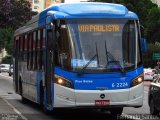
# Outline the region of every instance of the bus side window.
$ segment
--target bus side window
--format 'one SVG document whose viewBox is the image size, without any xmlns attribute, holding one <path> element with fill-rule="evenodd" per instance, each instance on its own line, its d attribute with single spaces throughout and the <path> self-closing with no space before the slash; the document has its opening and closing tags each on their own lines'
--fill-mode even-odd
<svg viewBox="0 0 160 120">
<path fill-rule="evenodd" d="M 29 54 L 30 48 L 29 49 L 30 45 L 29 47 L 30 39 L 30 32 L 27 36 L 27 68 L 29 71 L 29 56 L 30 58 Z"/>
<path fill-rule="evenodd" d="M 31 70 L 33 67 L 33 33 L 31 33 L 30 36 L 29 49 L 30 49 L 29 54 L 29 69 Z"/>
<path fill-rule="evenodd" d="M 34 42 L 33 44 L 34 40 L 34 36 L 33 38 L 34 33 L 32 33 L 31 37 L 32 35 L 31 40 L 31 70 L 35 69 L 34 68 L 34 63 L 33 65 L 34 59 L 34 55 L 33 57 L 34 53 L 33 55 L 34 47 L 33 49 Z"/>
<path fill-rule="evenodd" d="M 38 35 L 38 31 L 35 31 L 33 37 L 33 70 L 36 70 L 37 68 L 37 43 Z"/>
<path fill-rule="evenodd" d="M 25 35 L 23 35 L 23 36 L 22 49 L 22 61 L 25 61 Z"/>
<path fill-rule="evenodd" d="M 27 35 L 23 36 L 25 37 L 24 40 L 25 38 L 24 47 L 24 60 L 26 63 L 27 59 Z"/>
<path fill-rule="evenodd" d="M 16 52 L 18 60 L 20 57 L 20 42 L 21 38 L 19 37 L 17 40 L 16 45 L 17 51 Z"/>
<path fill-rule="evenodd" d="M 19 48 L 18 57 L 20 61 L 21 59 L 21 48 L 22 40 L 22 36 L 20 36 L 18 42 L 19 40 Z"/>
<path fill-rule="evenodd" d="M 41 65 L 42 69 L 43 71 L 45 69 L 44 64 L 45 58 L 44 54 L 45 56 L 45 49 L 44 51 L 46 44 L 45 45 L 46 33 L 46 29 L 43 29 L 42 40 L 42 48 L 41 55 L 42 59 L 41 57 L 42 61 L 42 65 L 41 63 L 42 67 Z"/>
<path fill-rule="evenodd" d="M 38 70 L 42 70 L 42 56 L 43 52 L 42 48 L 43 38 L 43 29 L 42 29 L 38 31 L 38 36 L 37 49 L 38 49 L 37 52 L 37 64 Z"/>
<path fill-rule="evenodd" d="M 40 70 L 40 62 L 39 64 L 40 58 L 40 30 L 38 30 L 37 43 L 37 60 L 36 58 L 37 66 L 37 70 Z"/>
</svg>

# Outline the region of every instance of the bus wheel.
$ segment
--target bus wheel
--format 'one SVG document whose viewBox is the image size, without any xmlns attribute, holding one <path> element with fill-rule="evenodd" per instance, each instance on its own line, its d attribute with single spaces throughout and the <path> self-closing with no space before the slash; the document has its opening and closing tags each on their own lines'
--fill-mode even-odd
<svg viewBox="0 0 160 120">
<path fill-rule="evenodd" d="M 111 116 L 116 117 L 118 116 L 116 115 L 120 116 L 121 115 L 123 111 L 123 107 L 121 108 L 114 108 L 110 109 Z"/>
<path fill-rule="evenodd" d="M 40 105 L 43 111 L 44 103 L 44 90 L 41 84 L 40 91 Z"/>
<path fill-rule="evenodd" d="M 19 87 L 19 91 L 21 96 L 21 100 L 23 104 L 27 103 L 29 101 L 27 99 L 23 97 L 23 92 L 21 79 L 20 78 Z"/>
</svg>

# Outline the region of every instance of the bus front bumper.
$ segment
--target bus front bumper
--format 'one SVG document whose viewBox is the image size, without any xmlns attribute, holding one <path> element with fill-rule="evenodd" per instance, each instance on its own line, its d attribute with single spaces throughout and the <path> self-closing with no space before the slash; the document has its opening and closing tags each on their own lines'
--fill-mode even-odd
<svg viewBox="0 0 160 120">
<path fill-rule="evenodd" d="M 143 88 L 144 83 L 142 83 L 134 87 L 127 89 L 109 90 L 103 90 L 105 91 L 97 90 L 76 90 L 68 88 L 55 84 L 54 85 L 53 105 L 53 107 L 57 108 L 76 107 L 92 107 L 96 108 L 103 107 L 120 107 L 118 106 L 125 107 L 130 107 L 128 106 L 135 107 L 139 107 L 143 105 L 143 98 L 144 86 Z M 96 101 L 102 101 L 104 100 L 109 101 L 107 105 L 103 106 L 104 105 L 98 105 L 97 107 Z M 106 96 L 102 99 L 101 96 L 102 94 Z"/>
</svg>

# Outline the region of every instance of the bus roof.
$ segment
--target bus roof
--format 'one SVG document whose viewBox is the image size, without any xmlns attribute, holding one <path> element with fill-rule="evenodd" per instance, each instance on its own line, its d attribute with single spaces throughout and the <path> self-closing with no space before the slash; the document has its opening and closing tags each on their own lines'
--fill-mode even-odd
<svg viewBox="0 0 160 120">
<path fill-rule="evenodd" d="M 17 30 L 16 33 L 22 33 L 28 31 L 29 31 L 38 27 L 44 26 L 46 23 L 46 16 L 49 15 L 54 19 L 60 19 L 67 18 L 65 19 L 76 18 L 125 18 L 138 19 L 138 17 L 135 13 L 128 11 L 128 10 L 125 6 L 118 4 L 109 3 L 91 2 L 82 2 L 78 3 L 63 3 L 52 5 L 45 9 L 40 13 L 29 21 L 25 26 Z M 24 31 L 22 30 L 27 29 Z"/>
</svg>

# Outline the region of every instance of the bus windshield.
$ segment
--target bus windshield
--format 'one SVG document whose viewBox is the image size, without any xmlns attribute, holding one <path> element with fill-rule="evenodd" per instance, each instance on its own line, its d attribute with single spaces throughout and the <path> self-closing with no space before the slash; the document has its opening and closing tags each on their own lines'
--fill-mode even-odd
<svg viewBox="0 0 160 120">
<path fill-rule="evenodd" d="M 79 71 L 83 69 L 83 71 L 91 73 L 94 72 L 114 72 L 121 71 L 121 69 L 128 70 L 134 69 L 139 65 L 142 63 L 141 57 L 140 46 L 140 39 L 138 22 L 137 20 L 119 19 L 70 19 L 68 20 L 67 21 L 67 25 L 72 52 L 71 62 L 71 66 L 74 71 Z"/>
</svg>

